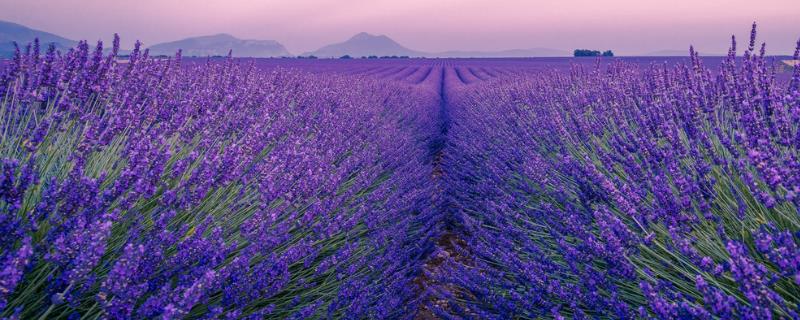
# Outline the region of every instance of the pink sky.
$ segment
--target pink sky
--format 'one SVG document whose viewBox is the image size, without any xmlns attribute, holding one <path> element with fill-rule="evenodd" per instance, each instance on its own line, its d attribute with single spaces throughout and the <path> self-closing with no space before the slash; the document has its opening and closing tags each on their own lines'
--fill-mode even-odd
<svg viewBox="0 0 800 320">
<path fill-rule="evenodd" d="M 692 43 L 702 52 L 725 52 L 730 34 L 745 37 L 753 20 L 759 22 L 759 40 L 768 42 L 768 53 L 791 53 L 800 34 L 800 0 L 679 0 L 659 1 L 637 0 L 497 0 L 489 1 L 467 0 L 205 0 L 148 0 L 128 1 L 106 0 L 0 0 L 0 18 L 75 39 L 106 39 L 116 31 L 123 37 L 123 45 L 129 47 L 136 38 L 149 45 L 188 37 L 226 32 L 241 38 L 278 40 L 294 54 L 309 51 L 330 43 L 344 40 L 361 31 L 386 35 L 413 49 L 432 52 L 457 49 L 466 50 L 493 50 L 541 47 L 570 50 L 579 47 L 614 50 L 618 54 L 638 54 L 665 49 L 685 49 Z"/>
</svg>

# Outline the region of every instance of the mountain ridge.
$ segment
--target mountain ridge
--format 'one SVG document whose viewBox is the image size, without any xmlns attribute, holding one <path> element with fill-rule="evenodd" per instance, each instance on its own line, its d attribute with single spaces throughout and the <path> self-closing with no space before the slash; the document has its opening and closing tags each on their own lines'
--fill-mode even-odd
<svg viewBox="0 0 800 320">
<path fill-rule="evenodd" d="M 364 32 L 360 32 L 345 41 L 331 44 L 322 47 L 314 51 L 303 53 L 307 56 L 311 55 L 323 58 L 333 58 L 347 55 L 356 57 L 361 56 L 407 56 L 416 57 L 423 56 L 422 52 L 410 49 L 402 45 L 385 35 L 375 35 Z"/>
<path fill-rule="evenodd" d="M 473 51 L 467 50 L 453 50 L 435 53 L 434 53 L 437 57 L 448 58 L 511 58 L 534 57 L 566 57 L 571 56 L 568 51 L 548 48 L 532 48 L 528 49 L 512 49 L 496 51 L 483 51 L 477 50 Z"/>
<path fill-rule="evenodd" d="M 322 58 L 335 58 L 347 55 L 352 57 L 371 56 L 399 56 L 441 58 L 501 58 L 506 57 L 510 58 L 521 57 L 561 57 L 572 56 L 569 52 L 564 50 L 545 48 L 515 49 L 492 51 L 466 50 L 453 50 L 438 52 L 427 52 L 410 49 L 402 45 L 385 35 L 375 35 L 365 32 L 361 32 L 344 41 L 327 45 L 313 51 L 303 53 L 304 56 L 314 56 Z"/>
<path fill-rule="evenodd" d="M 453 50 L 438 52 L 426 52 L 412 49 L 402 45 L 386 35 L 377 35 L 364 32 L 360 32 L 341 42 L 325 45 L 314 51 L 304 53 L 303 55 L 312 55 L 323 58 L 338 58 L 345 55 L 353 57 L 370 56 L 401 56 L 435 58 L 488 58 L 555 57 L 567 57 L 572 55 L 568 51 L 546 48 L 514 49 L 494 51 L 466 50 Z M 178 40 L 158 43 L 148 47 L 152 55 L 173 55 L 180 49 L 183 55 L 199 57 L 228 55 L 229 50 L 233 50 L 233 57 L 250 57 L 261 58 L 294 56 L 277 40 L 257 40 L 241 39 L 227 33 L 189 37 Z M 63 51 L 75 46 L 78 42 L 55 34 L 14 23 L 0 20 L 0 57 L 10 57 L 14 51 L 12 41 L 16 41 L 22 47 L 36 38 L 40 39 L 43 47 L 50 43 L 54 43 L 58 49 Z M 121 50 L 120 54 L 125 54 L 129 50 Z"/>
<path fill-rule="evenodd" d="M 43 49 L 44 49 L 51 43 L 55 45 L 58 50 L 66 50 L 77 45 L 78 42 L 55 34 L 40 30 L 31 28 L 23 25 L 11 22 L 0 20 L 0 57 L 7 56 L 12 56 L 15 50 L 13 43 L 16 42 L 21 49 L 38 38 Z"/>
<path fill-rule="evenodd" d="M 251 57 L 258 58 L 292 56 L 290 52 L 280 43 L 274 40 L 256 40 L 240 39 L 226 33 L 219 33 L 217 34 L 191 37 L 169 42 L 158 43 L 149 47 L 151 54 L 156 55 L 174 55 L 178 50 L 182 50 L 182 55 L 187 56 L 216 56 L 227 55 L 232 50 L 233 57 Z"/>
<path fill-rule="evenodd" d="M 647 52 L 638 56 L 653 57 L 663 56 L 666 57 L 689 57 L 689 49 L 682 50 L 672 49 L 664 49 L 655 51 Z M 716 53 L 698 52 L 698 55 L 703 56 L 724 56 L 725 54 L 720 53 Z"/>
</svg>

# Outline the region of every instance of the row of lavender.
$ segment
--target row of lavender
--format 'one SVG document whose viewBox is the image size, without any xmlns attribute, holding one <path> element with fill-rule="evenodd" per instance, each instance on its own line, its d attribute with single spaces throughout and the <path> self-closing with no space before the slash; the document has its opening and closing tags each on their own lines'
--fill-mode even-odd
<svg viewBox="0 0 800 320">
<path fill-rule="evenodd" d="M 498 318 L 566 317 L 744 319 L 800 318 L 800 102 L 800 68 L 795 67 L 790 81 L 776 80 L 763 46 L 756 52 L 754 27 L 751 41 L 742 58 L 735 58 L 735 40 L 728 58 L 713 72 L 693 53 L 690 65 L 638 67 L 620 61 L 605 68 L 575 68 L 568 72 L 540 72 L 469 87 L 453 88 L 449 95 L 451 123 L 443 167 L 456 222 L 462 237 L 437 280 L 442 284 L 432 293 L 447 303 L 430 306 L 443 317 Z"/>
<path fill-rule="evenodd" d="M 425 145 L 433 133 L 435 113 L 427 112 L 437 97 L 403 85 L 387 86 L 375 80 L 329 74 L 322 77 L 296 71 L 266 70 L 234 61 L 182 64 L 180 59 L 156 60 L 137 48 L 126 61 L 117 59 L 118 39 L 109 55 L 104 56 L 101 43 L 93 51 L 85 42 L 63 54 L 51 49 L 40 55 L 38 42 L 24 50 L 0 72 L 0 317 L 45 318 L 175 318 L 306 317 L 393 318 L 414 313 L 416 303 L 413 281 L 438 219 L 429 204 L 432 191 L 424 182 L 432 172 Z"/>
</svg>

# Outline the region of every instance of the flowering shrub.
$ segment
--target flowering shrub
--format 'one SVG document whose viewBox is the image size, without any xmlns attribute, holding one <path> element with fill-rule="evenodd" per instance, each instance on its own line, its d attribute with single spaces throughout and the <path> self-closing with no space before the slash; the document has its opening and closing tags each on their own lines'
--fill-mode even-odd
<svg viewBox="0 0 800 320">
<path fill-rule="evenodd" d="M 426 250 L 436 220 L 427 203 L 431 193 L 423 181 L 431 172 L 425 144 L 431 136 L 428 123 L 436 119 L 425 112 L 431 95 L 417 94 L 411 86 L 385 86 L 371 79 L 330 75 L 322 77 L 288 70 L 262 71 L 231 59 L 182 65 L 179 53 L 174 59 L 156 60 L 137 47 L 126 61 L 117 59 L 118 39 L 105 57 L 101 43 L 92 51 L 85 42 L 63 55 L 52 48 L 42 55 L 37 42 L 17 55 L 0 76 L 0 160 L 0 315 L 14 317 L 105 317 L 114 318 L 277 317 L 342 316 L 384 318 L 414 313 L 413 268 Z"/>
<path fill-rule="evenodd" d="M 688 64 L 656 65 L 643 69 L 618 61 L 605 68 L 575 68 L 569 72 L 538 72 L 459 89 L 450 107 L 451 125 L 444 164 L 454 217 L 462 229 L 465 244 L 457 248 L 464 260 L 449 259 L 440 278 L 439 297 L 456 301 L 438 309 L 438 313 L 478 318 L 565 317 L 742 319 L 797 318 L 800 301 L 800 214 L 800 165 L 798 158 L 800 107 L 800 70 L 796 67 L 790 81 L 777 81 L 763 45 L 755 51 L 755 25 L 751 40 L 741 59 L 735 57 L 735 41 L 727 58 L 717 70 L 706 68 L 694 52 Z"/>
<path fill-rule="evenodd" d="M 119 39 L 106 54 L 101 42 L 92 50 L 85 41 L 69 52 L 41 51 L 36 41 L 0 67 L 0 318 L 289 318 L 487 318 L 658 318 L 741 319 L 798 318 L 800 306 L 800 66 L 779 74 L 762 46 L 756 51 L 755 28 L 743 57 L 736 57 L 736 42 L 725 59 L 703 60 L 692 51 L 688 59 L 649 65 L 642 59 L 454 60 L 348 61 L 217 59 L 154 59 L 137 45 L 128 58 L 117 57 Z"/>
</svg>

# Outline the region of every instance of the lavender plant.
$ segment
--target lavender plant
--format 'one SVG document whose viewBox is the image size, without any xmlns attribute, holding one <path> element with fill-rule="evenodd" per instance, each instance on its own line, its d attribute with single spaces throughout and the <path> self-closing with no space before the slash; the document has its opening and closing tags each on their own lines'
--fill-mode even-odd
<svg viewBox="0 0 800 320">
<path fill-rule="evenodd" d="M 763 45 L 756 47 L 755 26 L 743 56 L 736 58 L 736 40 L 721 67 L 713 71 L 692 50 L 690 63 L 672 66 L 655 64 L 645 69 L 619 61 L 602 68 L 575 67 L 568 72 L 539 72 L 452 90 L 450 142 L 446 150 L 447 184 L 465 245 L 455 247 L 461 259 L 449 258 L 435 294 L 451 303 L 433 307 L 442 317 L 495 318 L 649 318 L 748 319 L 797 318 L 800 307 L 800 219 L 798 215 L 798 117 L 800 110 L 799 69 L 795 67 L 790 81 L 778 81 Z"/>
<path fill-rule="evenodd" d="M 0 66 L 0 318 L 203 318 L 298 319 L 315 318 L 384 319 L 407 318 L 640 318 L 759 319 L 800 317 L 800 241 L 798 144 L 800 140 L 800 67 L 779 75 L 764 47 L 756 48 L 755 27 L 742 57 L 737 57 L 735 39 L 726 58 L 707 63 L 692 50 L 684 63 L 647 64 L 635 59 L 599 61 L 456 60 L 340 61 L 217 59 L 152 58 L 138 43 L 129 57 L 120 57 L 118 37 L 109 50 L 83 42 L 67 52 L 40 48 L 38 41 L 18 50 L 13 60 Z"/>
<path fill-rule="evenodd" d="M 385 86 L 374 80 L 332 74 L 322 77 L 291 70 L 265 71 L 233 61 L 182 64 L 180 52 L 172 59 L 152 59 L 138 43 L 128 59 L 117 58 L 119 41 L 116 37 L 110 54 L 104 56 L 102 42 L 92 50 L 85 41 L 64 54 L 51 47 L 42 55 L 37 41 L 18 53 L 0 76 L 0 160 L 0 316 L 15 318 L 306 318 L 310 317 L 385 318 L 414 314 L 413 269 L 425 251 L 436 220 L 427 204 L 431 190 L 419 182 L 431 173 L 424 145 L 428 137 L 427 96 L 406 85 Z"/>
</svg>

